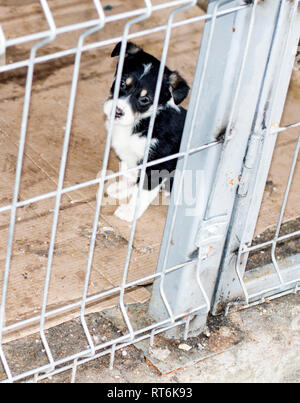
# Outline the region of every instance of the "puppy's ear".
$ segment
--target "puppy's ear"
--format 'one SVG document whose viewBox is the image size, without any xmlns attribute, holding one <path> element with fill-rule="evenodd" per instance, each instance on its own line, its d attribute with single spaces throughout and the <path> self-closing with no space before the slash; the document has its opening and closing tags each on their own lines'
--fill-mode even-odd
<svg viewBox="0 0 300 403">
<path fill-rule="evenodd" d="M 135 44 L 131 42 L 128 42 L 127 45 L 126 52 L 126 56 L 133 55 L 137 54 L 139 52 L 143 50 L 138 46 Z M 121 42 L 119 42 L 115 47 L 112 52 L 111 55 L 111 57 L 119 56 L 120 54 L 121 46 Z"/>
<path fill-rule="evenodd" d="M 169 77 L 169 81 L 173 98 L 176 105 L 180 104 L 187 96 L 190 88 L 187 83 L 180 75 L 177 71 L 175 71 L 171 73 Z"/>
</svg>

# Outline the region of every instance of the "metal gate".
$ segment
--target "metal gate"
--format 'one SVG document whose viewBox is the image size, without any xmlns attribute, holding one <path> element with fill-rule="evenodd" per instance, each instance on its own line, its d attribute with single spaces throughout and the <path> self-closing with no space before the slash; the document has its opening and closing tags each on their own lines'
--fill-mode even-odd
<svg viewBox="0 0 300 403">
<path fill-rule="evenodd" d="M 27 74 L 12 203 L 0 207 L 0 214 L 10 213 L 10 218 L 5 263 L 3 269 L 0 320 L 0 356 L 5 375 L 3 382 L 19 381 L 25 378 L 36 381 L 71 369 L 71 380 L 75 382 L 77 366 L 90 360 L 109 354 L 112 368 L 116 350 L 148 338 L 151 345 L 156 334 L 163 333 L 172 338 L 187 338 L 204 330 L 208 312 L 215 314 L 235 306 L 243 307 L 298 290 L 300 279 L 300 255 L 291 256 L 283 269 L 276 258 L 276 245 L 280 242 L 300 235 L 298 230 L 280 237 L 280 229 L 299 153 L 300 141 L 298 141 L 278 223 L 273 239 L 263 244 L 251 246 L 252 240 L 277 136 L 286 130 L 300 126 L 300 122 L 291 122 L 291 126 L 279 127 L 299 40 L 299 1 L 283 0 L 248 1 L 238 0 L 211 0 L 206 15 L 174 22 L 176 15 L 196 5 L 197 1 L 180 0 L 160 3 L 146 0 L 144 8 L 107 17 L 100 0 L 92 1 L 99 18 L 74 25 L 57 27 L 48 1 L 41 0 L 41 7 L 49 27 L 47 31 L 7 40 L 4 31 L 0 30 L 0 54 L 4 60 L 7 47 L 35 41 L 28 59 L 0 66 L 0 74 L 23 67 L 27 67 Z M 137 167 L 143 179 L 146 170 L 151 138 L 172 30 L 186 24 L 195 24 L 205 22 L 180 152 L 167 158 L 178 158 L 178 162 L 156 272 L 129 282 L 128 274 L 137 222 L 136 213 L 131 228 L 121 281 L 118 285 L 91 295 L 89 291 L 105 182 L 127 172 L 119 172 L 108 175 L 107 168 L 113 128 L 109 129 L 99 178 L 65 187 L 64 182 L 82 53 L 122 41 L 114 97 L 114 110 L 119 89 L 127 41 L 159 31 L 166 31 L 146 150 L 142 164 Z M 75 60 L 56 190 L 19 201 L 19 193 L 35 66 L 39 63 L 62 58 L 71 54 L 75 55 Z M 53 197 L 55 201 L 43 286 L 42 304 L 38 313 L 28 318 L 7 324 L 5 319 L 6 315 L 13 245 L 18 209 Z M 53 309 L 47 305 L 59 216 L 63 194 L 97 185 L 97 195 L 81 298 L 70 304 Z M 12 371 L 6 350 L 4 334 L 37 322 L 41 341 L 47 363 L 19 372 Z M 45 327 L 46 321 L 53 316 L 62 315 L 70 309 L 78 309 L 81 326 L 88 345 L 59 359 L 54 357 Z M 122 336 L 100 342 L 87 323 L 87 305 L 99 302 L 115 294 L 127 330 Z M 149 310 L 151 324 L 137 328 L 129 314 L 125 298 L 127 291 L 154 280 Z M 251 276 L 251 271 L 244 273 L 249 252 L 271 245 L 271 252 L 273 273 L 269 274 L 262 268 L 261 275 Z M 53 41 L 63 33 L 77 31 L 86 29 L 80 36 L 76 48 L 37 57 L 38 49 Z M 106 39 L 100 42 L 85 43 L 86 38 L 113 21 L 121 20 L 132 18 L 125 24 L 122 37 Z M 150 18 L 153 12 L 172 7 L 166 25 L 132 33 L 132 26 Z M 191 183 L 197 188 L 192 197 L 182 197 Z"/>
<path fill-rule="evenodd" d="M 194 262 L 190 264 L 190 269 L 168 276 L 164 287 L 157 287 L 153 298 L 158 298 L 164 288 L 173 311 L 181 312 L 183 302 L 186 309 L 206 302 L 207 310 L 203 309 L 189 325 L 189 334 L 197 334 L 205 325 L 207 312 L 212 302 L 212 313 L 230 309 L 230 305 L 249 306 L 250 302 L 263 302 L 266 297 L 280 296 L 284 292 L 295 292 L 299 283 L 299 256 L 293 256 L 284 271 L 280 271 L 275 255 L 276 243 L 298 235 L 299 231 L 278 237 L 299 151 L 298 141 L 280 216 L 274 238 L 263 245 L 251 246 L 254 231 L 278 133 L 299 126 L 299 122 L 291 122 L 291 126 L 279 127 L 299 38 L 299 18 L 297 14 L 298 4 L 286 1 L 254 3 L 246 12 L 227 16 L 215 21 L 207 22 L 194 85 L 200 92 L 195 90 L 192 96 L 186 127 L 186 142 L 182 149 L 209 144 L 225 129 L 224 144 L 208 148 L 179 163 L 178 170 L 182 172 L 202 169 L 205 179 L 201 183 L 200 191 L 194 205 L 170 206 L 165 236 L 158 268 L 163 271 L 167 267 L 182 263 L 192 256 L 197 259 L 197 270 Z M 247 280 L 251 285 L 251 290 L 247 289 L 244 277 L 248 253 L 270 244 L 275 275 L 266 275 L 264 268 L 260 275 L 247 272 Z M 211 1 L 207 12 L 213 14 L 221 4 Z M 161 303 L 158 317 L 165 314 L 167 302 Z M 202 280 L 201 293 L 196 289 Z M 187 218 L 187 209 L 194 210 Z"/>
</svg>

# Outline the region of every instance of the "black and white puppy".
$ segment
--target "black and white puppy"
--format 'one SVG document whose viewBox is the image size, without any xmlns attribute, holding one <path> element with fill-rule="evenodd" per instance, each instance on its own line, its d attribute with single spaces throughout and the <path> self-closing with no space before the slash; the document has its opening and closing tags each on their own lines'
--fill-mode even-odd
<svg viewBox="0 0 300 403">
<path fill-rule="evenodd" d="M 126 52 L 115 116 L 112 137 L 112 146 L 121 161 L 121 171 L 135 167 L 142 162 L 146 146 L 148 129 L 152 112 L 157 79 L 160 65 L 160 61 L 133 43 L 128 42 Z M 179 151 L 186 114 L 186 110 L 178 105 L 187 97 L 190 88 L 177 71 L 172 71 L 165 67 L 155 122 L 152 136 L 148 162 L 152 161 L 178 153 Z M 158 194 L 163 182 L 170 178 L 170 189 L 173 181 L 172 176 L 176 167 L 177 159 L 173 159 L 147 168 L 137 215 L 138 219 L 142 215 Z M 129 203 L 120 205 L 115 212 L 116 217 L 129 222 L 133 220 L 137 197 L 140 171 L 136 169 L 134 173 L 124 175 L 121 181 L 111 184 L 107 189 L 107 193 L 112 197 L 122 199 L 127 196 L 131 196 Z M 113 96 L 115 85 L 115 80 L 110 91 L 110 95 L 104 106 L 104 112 L 107 116 L 106 125 L 108 131 L 113 103 Z M 118 43 L 110 56 L 114 57 L 120 54 L 121 43 Z"/>
</svg>

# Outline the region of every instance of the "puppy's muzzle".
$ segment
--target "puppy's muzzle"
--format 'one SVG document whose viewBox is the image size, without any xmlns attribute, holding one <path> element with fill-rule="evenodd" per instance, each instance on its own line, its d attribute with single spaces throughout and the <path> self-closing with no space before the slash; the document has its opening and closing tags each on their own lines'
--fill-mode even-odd
<svg viewBox="0 0 300 403">
<path fill-rule="evenodd" d="M 123 115 L 124 117 L 124 111 L 120 108 L 118 106 L 116 107 L 115 118 L 118 119 L 120 119 Z"/>
<path fill-rule="evenodd" d="M 116 108 L 114 116 L 114 120 L 117 121 L 118 125 L 123 125 L 127 126 L 129 125 L 133 125 L 135 121 L 135 117 L 131 106 L 128 101 L 128 99 L 118 99 Z M 104 112 L 109 120 L 111 117 L 112 108 L 113 104 L 113 99 L 108 99 L 104 104 Z"/>
</svg>

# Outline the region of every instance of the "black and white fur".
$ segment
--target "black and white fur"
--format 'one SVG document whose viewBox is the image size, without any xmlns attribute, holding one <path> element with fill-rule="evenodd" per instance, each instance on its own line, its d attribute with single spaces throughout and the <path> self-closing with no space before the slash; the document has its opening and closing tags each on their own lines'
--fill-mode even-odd
<svg viewBox="0 0 300 403">
<path fill-rule="evenodd" d="M 156 85 L 160 63 L 155 57 L 145 52 L 135 44 L 128 42 L 127 47 L 114 122 L 112 137 L 112 146 L 121 161 L 121 171 L 135 167 L 141 163 L 144 155 L 147 139 L 148 128 L 152 111 Z M 181 140 L 187 110 L 178 105 L 188 96 L 189 87 L 184 79 L 176 71 L 172 71 L 165 67 L 155 123 L 152 136 L 148 162 L 156 160 L 179 152 Z M 176 167 L 177 159 L 173 159 L 147 168 L 141 196 L 139 210 L 136 217 L 141 216 L 156 197 L 165 178 L 170 177 L 170 190 L 173 182 L 172 175 Z M 130 195 L 131 199 L 128 204 L 121 204 L 115 212 L 116 216 L 131 223 L 133 219 L 138 192 L 139 170 L 132 174 L 126 174 L 120 182 L 116 182 L 110 185 L 107 190 L 109 196 L 120 199 Z M 104 112 L 107 116 L 106 125 L 107 131 L 110 125 L 111 114 L 113 102 L 113 96 L 115 85 L 115 80 L 110 91 L 110 95 L 104 106 Z M 119 56 L 122 43 L 118 43 L 111 54 L 112 57 Z"/>
</svg>

